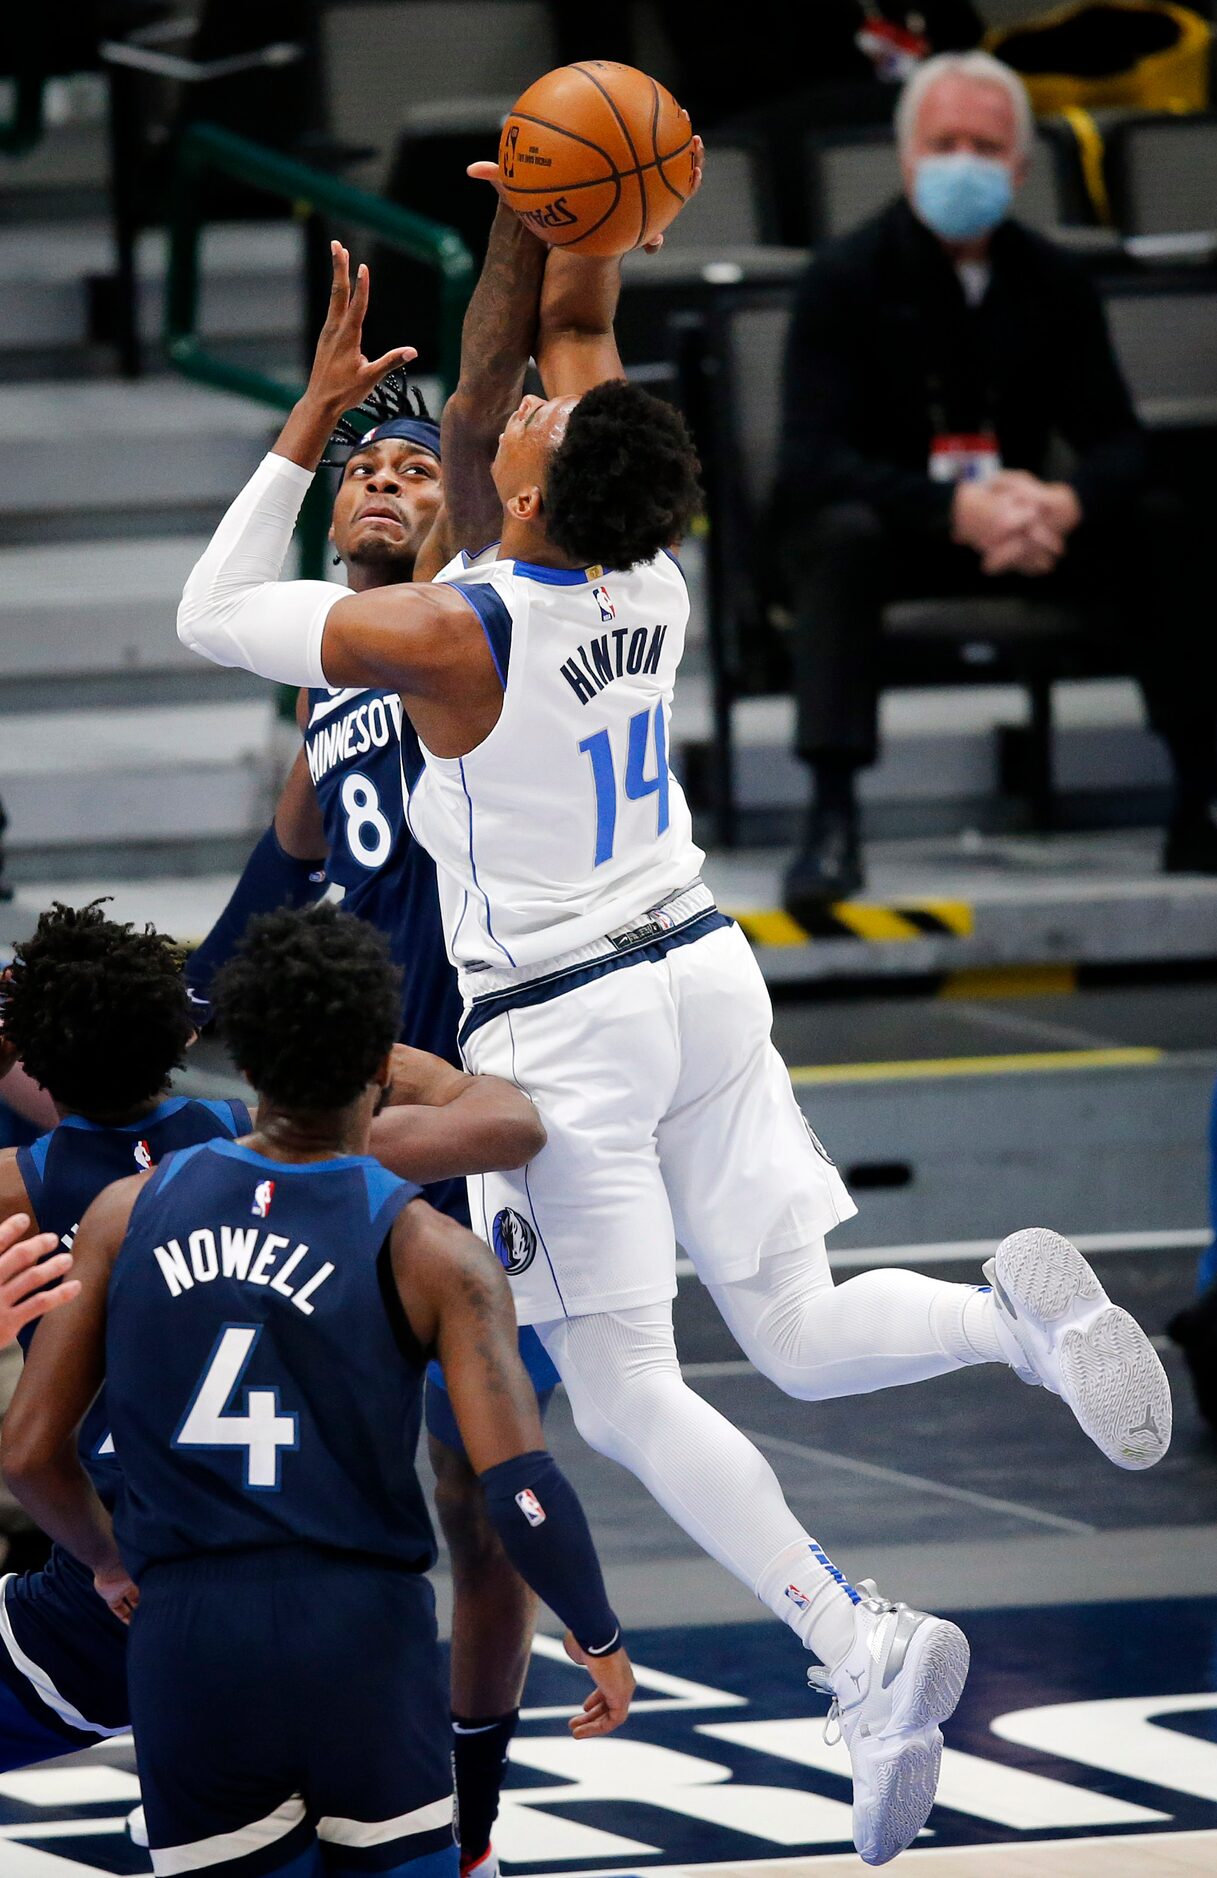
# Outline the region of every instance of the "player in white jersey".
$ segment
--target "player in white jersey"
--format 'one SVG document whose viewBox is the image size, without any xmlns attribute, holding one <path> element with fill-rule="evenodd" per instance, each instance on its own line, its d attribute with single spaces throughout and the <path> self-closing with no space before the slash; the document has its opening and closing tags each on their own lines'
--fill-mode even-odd
<svg viewBox="0 0 1217 1878">
<path fill-rule="evenodd" d="M 931 1807 L 942 1745 L 938 1724 L 954 1710 L 967 1669 L 967 1644 L 956 1626 L 851 1586 L 788 1509 L 774 1474 L 756 1448 L 682 1381 L 671 1329 L 678 1236 L 748 1357 L 786 1392 L 807 1401 L 910 1382 L 978 1362 L 1003 1363 L 1062 1395 L 1096 1443 L 1120 1466 L 1150 1465 L 1169 1441 L 1170 1399 L 1161 1365 L 1133 1320 L 1110 1304 L 1078 1252 L 1051 1232 L 1018 1233 L 995 1251 L 992 1291 L 885 1269 L 833 1286 L 823 1235 L 855 1210 L 835 1169 L 803 1120 L 770 1034 L 769 997 L 746 942 L 702 885 L 685 801 L 667 763 L 668 715 L 688 608 L 669 549 L 681 536 L 697 501 L 695 456 L 677 413 L 621 378 L 611 327 L 617 268 L 556 253 L 547 261 L 535 357 L 549 398 L 525 398 L 505 428 L 493 464 L 502 535 L 492 563 L 450 563 L 435 582 L 345 598 L 322 584 L 268 581 L 257 518 L 291 523 L 337 414 L 306 396 L 190 578 L 178 618 L 181 639 L 211 658 L 293 684 L 397 685 L 426 754 L 408 805 L 412 829 L 434 854 L 444 886 L 447 939 L 465 991 L 464 1047 L 469 1067 L 508 1075 L 534 1098 L 549 1142 L 525 1172 L 488 1177 L 474 1192 L 474 1214 L 510 1275 L 520 1321 L 535 1323 L 562 1376 L 584 1438 L 636 1472 L 672 1516 L 821 1656 L 853 1764 L 857 1849 L 879 1864 L 911 1842 Z M 369 368 L 358 349 L 367 275 L 348 298 L 345 255 L 336 248 L 332 357 L 348 359 L 350 395 Z"/>
</svg>

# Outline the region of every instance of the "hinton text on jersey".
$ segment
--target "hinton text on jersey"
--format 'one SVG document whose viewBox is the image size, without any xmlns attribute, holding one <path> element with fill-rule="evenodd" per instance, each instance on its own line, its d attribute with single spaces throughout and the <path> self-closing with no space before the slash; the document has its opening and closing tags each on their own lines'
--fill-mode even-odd
<svg viewBox="0 0 1217 1878">
<path fill-rule="evenodd" d="M 327 1261 L 298 1284 L 290 1282 L 309 1253 L 309 1245 L 298 1242 L 288 1258 L 276 1267 L 280 1254 L 292 1241 L 279 1233 L 261 1233 L 257 1227 L 240 1229 L 223 1225 L 217 1234 L 207 1227 L 189 1233 L 186 1254 L 176 1238 L 154 1248 L 155 1257 L 172 1297 L 220 1277 L 267 1287 L 285 1297 L 304 1314 L 311 1315 L 315 1307 L 310 1300 L 336 1268 Z"/>
<path fill-rule="evenodd" d="M 581 703 L 585 704 L 615 679 L 625 675 L 656 674 L 668 625 L 660 624 L 650 628 L 616 628 L 577 648 L 577 656 L 564 662 L 559 669 Z"/>
</svg>

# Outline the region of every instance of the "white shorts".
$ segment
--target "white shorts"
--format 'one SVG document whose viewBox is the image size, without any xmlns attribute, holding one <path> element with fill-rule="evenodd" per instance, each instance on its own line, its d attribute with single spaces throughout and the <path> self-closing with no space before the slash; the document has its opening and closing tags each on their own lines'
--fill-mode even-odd
<svg viewBox="0 0 1217 1878">
<path fill-rule="evenodd" d="M 466 1037 L 467 1067 L 511 1080 L 534 1100 L 548 1131 L 547 1145 L 526 1169 L 470 1179 L 471 1217 L 508 1271 L 521 1325 L 635 1307 L 675 1296 L 677 1239 L 706 1283 L 752 1277 L 763 1257 L 818 1238 L 856 1212 L 842 1179 L 802 1116 L 785 1067 L 771 1040 L 772 1010 L 765 985 L 744 935 L 732 924 L 672 949 L 660 958 L 625 964 L 545 998 L 499 1012 Z"/>
</svg>

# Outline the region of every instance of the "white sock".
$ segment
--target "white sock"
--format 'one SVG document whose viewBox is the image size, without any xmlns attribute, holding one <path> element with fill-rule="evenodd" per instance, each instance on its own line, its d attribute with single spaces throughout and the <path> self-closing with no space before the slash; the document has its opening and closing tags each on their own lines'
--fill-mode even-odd
<svg viewBox="0 0 1217 1878">
<path fill-rule="evenodd" d="M 754 1445 L 683 1381 L 677 1360 L 669 1301 L 629 1311 L 560 1320 L 536 1327 L 566 1386 L 577 1427 L 590 1446 L 627 1467 L 698 1544 L 739 1579 L 827 1663 L 836 1663 L 852 1642 L 856 1594 L 787 1507 L 775 1473 Z"/>
<path fill-rule="evenodd" d="M 922 1380 L 974 1363 L 1007 1360 L 997 1334 L 992 1294 L 972 1286 L 941 1282 L 901 1268 L 866 1271 L 834 1287 L 822 1241 L 765 1257 L 753 1278 L 708 1287 L 725 1321 L 751 1362 L 786 1393 L 802 1400 L 824 1400 Z"/>
</svg>

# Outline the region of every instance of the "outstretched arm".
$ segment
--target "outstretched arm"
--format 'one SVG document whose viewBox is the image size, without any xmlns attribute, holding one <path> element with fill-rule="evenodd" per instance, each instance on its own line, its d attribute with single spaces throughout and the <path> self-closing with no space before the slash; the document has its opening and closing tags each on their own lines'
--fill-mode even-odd
<svg viewBox="0 0 1217 1878">
<path fill-rule="evenodd" d="M 500 433 L 521 399 L 526 369 L 535 345 L 546 248 L 502 202 L 498 204 L 482 269 L 463 321 L 459 382 L 444 407 L 442 421 L 443 507 L 416 563 L 415 580 L 429 579 L 463 547 L 475 552 L 499 537 L 502 509 L 490 472 Z"/>
<path fill-rule="evenodd" d="M 621 258 L 584 257 L 554 249 L 549 256 L 542 293 L 536 360 L 547 398 L 578 396 L 600 383 L 625 376 L 616 341 L 614 323 L 621 285 Z"/>
<path fill-rule="evenodd" d="M 118 1182 L 103 1191 L 87 1210 L 74 1241 L 75 1269 L 80 1291 L 71 1309 L 48 1317 L 31 1343 L 22 1377 L 4 1421 L 0 1452 L 9 1486 L 42 1529 L 93 1571 L 98 1592 L 125 1622 L 139 1597 L 119 1558 L 110 1518 L 79 1462 L 77 1447 L 78 1428 L 104 1380 L 107 1295 L 111 1270 L 123 1238 L 134 1202 L 147 1177 L 142 1175 Z"/>
<path fill-rule="evenodd" d="M 372 1123 L 369 1151 L 395 1174 L 421 1184 L 473 1174 L 512 1169 L 530 1162 L 546 1143 L 546 1133 L 536 1108 L 522 1090 L 499 1077 L 467 1075 L 436 1055 L 397 1044 L 386 1104 Z"/>
<path fill-rule="evenodd" d="M 320 646 L 328 613 L 346 590 L 326 581 L 279 581 L 303 498 L 339 416 L 362 401 L 385 374 L 414 355 L 413 348 L 401 347 L 370 363 L 361 353 L 362 324 L 368 297 L 368 271 L 361 266 L 352 291 L 347 251 L 333 242 L 333 283 L 329 309 L 305 392 L 289 416 L 276 443 L 227 512 L 186 583 L 177 616 L 177 636 L 184 645 L 219 664 L 238 667 L 290 684 L 324 685 Z"/>
<path fill-rule="evenodd" d="M 625 376 L 615 337 L 614 325 L 621 285 L 621 257 L 599 258 L 555 248 L 549 251 L 541 297 L 536 363 L 548 398 L 577 397 L 598 384 Z M 705 148 L 697 137 L 691 195 L 701 186 Z M 663 245 L 661 236 L 647 251 Z"/>
<path fill-rule="evenodd" d="M 326 581 L 279 581 L 301 502 L 339 416 L 362 401 L 380 378 L 415 353 L 401 347 L 370 363 L 360 350 L 369 283 L 367 267 L 360 267 L 352 289 L 347 251 L 333 243 L 334 283 L 326 325 L 319 341 L 308 388 L 286 422 L 276 444 L 226 514 L 185 587 L 176 622 L 180 641 L 214 662 L 298 686 L 375 685 L 432 698 L 470 647 L 483 666 L 487 692 L 495 673 L 477 617 L 458 591 L 424 582 L 356 594 Z"/>
<path fill-rule="evenodd" d="M 625 1719 L 635 1682 L 608 1599 L 586 1519 L 575 1493 L 544 1448 L 535 1392 L 520 1361 L 515 1315 L 505 1274 L 486 1246 L 419 1200 L 400 1214 L 393 1233 L 392 1258 L 399 1295 L 412 1329 L 422 1345 L 436 1349 L 469 1459 L 481 1478 L 489 1514 L 513 1565 L 568 1628 L 567 1653 L 588 1668 L 596 1687 L 570 1725 L 576 1738 L 607 1734 Z"/>
</svg>

